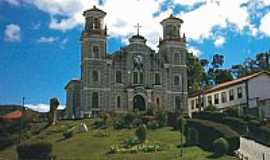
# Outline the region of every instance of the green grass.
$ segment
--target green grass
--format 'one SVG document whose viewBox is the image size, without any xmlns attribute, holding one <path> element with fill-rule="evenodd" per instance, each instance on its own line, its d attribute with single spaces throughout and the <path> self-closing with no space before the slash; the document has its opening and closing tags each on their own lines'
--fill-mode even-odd
<svg viewBox="0 0 270 160">
<path fill-rule="evenodd" d="M 90 125 L 91 121 L 87 121 L 89 128 L 89 133 L 79 133 L 79 125 L 80 121 L 64 121 L 59 123 L 55 126 L 51 127 L 45 130 L 40 134 L 29 139 L 28 142 L 48 142 L 53 144 L 53 154 L 56 155 L 57 159 L 66 160 L 72 159 L 81 160 L 126 160 L 168 160 L 179 159 L 180 151 L 178 147 L 180 140 L 180 132 L 172 131 L 170 127 L 167 127 L 155 130 L 147 130 L 147 141 L 150 143 L 160 143 L 164 150 L 159 152 L 145 153 L 140 152 L 140 153 L 111 154 L 106 153 L 109 151 L 111 145 L 115 145 L 119 144 L 125 140 L 134 136 L 134 129 L 129 129 L 115 130 L 111 128 L 107 129 L 107 132 L 109 132 L 109 136 L 105 137 L 98 137 L 94 136 L 97 130 L 91 128 Z M 184 160 L 206 160 L 211 158 L 207 158 L 213 154 L 196 147 L 188 147 L 184 149 Z M 0 159 L 16 160 L 16 154 L 15 147 L 10 147 L 0 152 Z M 75 133 L 71 139 L 64 140 L 62 135 L 63 131 L 67 128 L 67 125 L 70 126 L 76 125 Z M 226 156 L 225 157 L 217 158 L 217 160 L 236 160 L 234 157 Z"/>
</svg>

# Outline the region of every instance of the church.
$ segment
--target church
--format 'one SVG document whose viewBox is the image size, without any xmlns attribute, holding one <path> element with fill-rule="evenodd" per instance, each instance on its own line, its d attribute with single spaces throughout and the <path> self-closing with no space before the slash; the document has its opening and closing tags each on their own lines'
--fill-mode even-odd
<svg viewBox="0 0 270 160">
<path fill-rule="evenodd" d="M 115 112 L 144 111 L 151 109 L 156 111 L 160 110 L 164 110 L 172 112 L 185 112 L 187 109 L 187 67 L 186 63 L 187 59 L 186 39 L 185 34 L 181 34 L 181 27 L 183 20 L 172 15 L 160 22 L 163 29 L 163 35 L 158 44 L 158 52 L 146 45 L 146 40 L 143 36 L 139 34 L 139 25 L 137 30 L 137 34 L 130 37 L 128 45 L 109 55 L 106 50 L 107 46 L 107 27 L 104 23 L 105 12 L 95 7 L 83 12 L 86 21 L 84 29 L 81 34 L 81 75 L 80 79 L 70 80 L 65 87 L 66 93 L 66 107 L 68 118 L 94 116 L 101 112 Z"/>
</svg>

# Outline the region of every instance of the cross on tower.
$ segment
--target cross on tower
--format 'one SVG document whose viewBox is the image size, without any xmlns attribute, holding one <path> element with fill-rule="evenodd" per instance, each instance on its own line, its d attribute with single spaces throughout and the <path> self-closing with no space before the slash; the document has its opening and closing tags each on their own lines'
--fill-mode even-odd
<svg viewBox="0 0 270 160">
<path fill-rule="evenodd" d="M 139 25 L 139 23 L 137 23 L 137 25 L 134 26 L 137 28 L 137 35 L 139 35 L 139 29 L 143 27 Z"/>
</svg>

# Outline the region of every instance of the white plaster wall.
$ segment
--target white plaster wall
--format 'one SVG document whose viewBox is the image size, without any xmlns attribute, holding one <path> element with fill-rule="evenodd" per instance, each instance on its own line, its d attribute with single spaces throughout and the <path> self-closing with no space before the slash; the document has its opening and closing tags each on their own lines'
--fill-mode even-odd
<svg viewBox="0 0 270 160">
<path fill-rule="evenodd" d="M 240 147 L 238 151 L 240 159 L 241 158 L 243 158 L 243 156 L 248 158 L 248 160 L 270 160 L 270 148 L 261 144 L 258 143 L 252 140 L 241 137 L 240 138 Z"/>
<path fill-rule="evenodd" d="M 249 99 L 249 107 L 252 108 L 252 107 L 256 107 L 256 97 L 259 97 L 259 100 L 270 99 L 270 76 L 266 74 L 261 74 L 261 75 L 254 78 L 248 81 L 248 85 Z"/>
</svg>

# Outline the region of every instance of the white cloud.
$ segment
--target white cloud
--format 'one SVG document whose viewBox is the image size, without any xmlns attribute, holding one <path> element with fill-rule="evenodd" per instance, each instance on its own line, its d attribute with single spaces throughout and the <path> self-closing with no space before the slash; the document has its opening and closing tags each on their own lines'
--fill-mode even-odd
<svg viewBox="0 0 270 160">
<path fill-rule="evenodd" d="M 205 2 L 207 0 L 175 0 L 173 1 L 177 4 L 184 5 L 192 6 L 199 3 Z"/>
<path fill-rule="evenodd" d="M 21 40 L 21 30 L 20 26 L 19 26 L 15 24 L 10 24 L 6 26 L 4 33 L 4 40 L 8 42 L 16 42 Z"/>
<path fill-rule="evenodd" d="M 198 57 L 202 54 L 200 50 L 199 49 L 192 46 L 188 46 L 187 49 L 188 47 L 188 52 L 193 53 L 193 55 L 197 56 Z"/>
<path fill-rule="evenodd" d="M 241 31 L 250 24 L 249 19 L 249 15 L 246 7 L 241 7 L 244 3 L 248 1 L 248 0 L 206 0 L 205 4 L 201 5 L 199 8 L 185 13 L 181 13 L 181 17 L 183 18 L 185 22 L 183 26 L 183 31 L 186 32 L 188 38 L 195 40 L 200 40 L 210 38 L 215 27 L 224 28 L 224 29 L 233 26 L 239 32 Z"/>
<path fill-rule="evenodd" d="M 82 26 L 84 23 L 83 11 L 90 9 L 94 4 L 108 13 L 104 22 L 108 25 L 108 32 L 111 37 L 120 37 L 123 42 L 127 42 L 128 37 L 136 32 L 134 25 L 140 23 L 143 27 L 140 33 L 146 37 L 150 46 L 156 48 L 159 36 L 161 36 L 161 27 L 159 23 L 162 19 L 168 16 L 172 12 L 172 8 L 177 4 L 183 5 L 188 7 L 187 11 L 183 10 L 179 11 L 178 16 L 182 18 L 185 22 L 181 30 L 186 33 L 188 40 L 191 40 L 201 42 L 205 39 L 209 39 L 213 37 L 215 29 L 232 29 L 236 32 L 241 33 L 247 28 L 253 36 L 257 35 L 258 29 L 255 25 L 252 24 L 250 18 L 252 14 L 257 14 L 258 12 L 253 13 L 252 9 L 261 6 L 263 8 L 270 5 L 270 0 L 200 0 L 170 0 L 168 4 L 168 10 L 164 11 L 160 11 L 161 4 L 169 1 L 161 0 L 149 0 L 145 1 L 141 0 L 105 0 L 102 5 L 99 5 L 98 0 L 19 0 L 4 0 L 15 5 L 25 3 L 34 5 L 40 10 L 50 15 L 50 19 L 49 28 L 64 31 L 70 30 L 77 26 Z M 268 22 L 264 22 L 260 27 L 260 31 L 268 34 L 264 26 Z M 191 7 L 201 2 L 201 5 L 194 8 Z M 158 12 L 160 13 L 156 18 L 152 15 Z"/>
<path fill-rule="evenodd" d="M 19 6 L 20 4 L 21 3 L 17 0 L 3 0 L 6 2 L 12 5 Z"/>
<path fill-rule="evenodd" d="M 37 41 L 37 42 L 42 43 L 52 43 L 56 41 L 58 39 L 55 37 L 45 37 L 44 36 L 40 37 Z"/>
<path fill-rule="evenodd" d="M 50 107 L 49 104 L 28 104 L 24 105 L 28 108 L 29 108 L 35 111 L 42 112 L 48 112 Z M 60 110 L 64 109 L 65 107 L 65 105 L 59 105 L 57 109 Z"/>
<path fill-rule="evenodd" d="M 217 36 L 215 41 L 214 44 L 216 47 L 221 47 L 225 42 L 226 41 L 224 37 L 222 36 Z"/>
<path fill-rule="evenodd" d="M 270 36 L 270 12 L 268 13 L 261 19 L 260 23 L 260 27 L 259 28 L 260 32 L 264 33 L 265 35 Z"/>
</svg>

